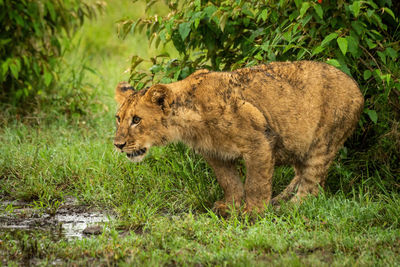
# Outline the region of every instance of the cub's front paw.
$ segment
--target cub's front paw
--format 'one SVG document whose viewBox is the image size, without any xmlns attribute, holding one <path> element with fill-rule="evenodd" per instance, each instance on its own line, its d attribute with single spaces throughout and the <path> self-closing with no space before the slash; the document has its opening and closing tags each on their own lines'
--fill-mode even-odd
<svg viewBox="0 0 400 267">
<path fill-rule="evenodd" d="M 240 203 L 228 202 L 225 200 L 215 201 L 213 208 L 214 212 L 215 212 L 221 216 L 223 217 L 227 217 L 236 211 L 240 211 L 241 209 Z"/>
<path fill-rule="evenodd" d="M 214 203 L 213 210 L 215 212 L 221 216 L 226 217 L 229 215 L 229 207 L 226 202 L 221 200 L 222 201 L 217 201 Z"/>
<path fill-rule="evenodd" d="M 254 203 L 254 202 L 252 203 L 246 202 L 245 206 L 244 211 L 246 214 L 258 214 L 263 212 L 267 209 L 268 205 L 269 205 L 273 204 L 270 202 L 266 202 L 262 201 L 264 202 Z"/>
</svg>

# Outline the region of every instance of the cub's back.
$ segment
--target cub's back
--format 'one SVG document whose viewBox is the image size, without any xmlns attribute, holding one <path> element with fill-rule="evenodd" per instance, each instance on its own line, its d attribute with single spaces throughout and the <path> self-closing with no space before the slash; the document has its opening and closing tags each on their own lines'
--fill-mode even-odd
<svg viewBox="0 0 400 267">
<path fill-rule="evenodd" d="M 273 110 L 278 106 L 278 110 L 284 108 L 295 113 L 304 112 L 312 110 L 324 109 L 327 112 L 340 109 L 350 109 L 354 105 L 359 105 L 363 103 L 363 97 L 355 81 L 346 74 L 334 67 L 324 63 L 309 61 L 299 61 L 297 62 L 276 62 L 256 67 L 252 69 L 243 69 L 238 71 L 238 75 L 246 75 L 250 76 L 248 87 L 251 90 L 244 90 L 244 97 L 250 100 L 260 106 L 268 105 L 267 110 Z"/>
<path fill-rule="evenodd" d="M 301 61 L 297 62 L 276 62 L 248 69 L 237 70 L 237 76 L 245 75 L 249 77 L 247 87 L 243 91 L 244 98 L 258 108 L 264 115 L 271 129 L 281 137 L 285 146 L 291 151 L 307 151 L 314 140 L 319 139 L 340 127 L 342 131 L 354 128 L 359 118 L 363 105 L 363 97 L 355 81 L 346 74 L 332 66 L 324 63 L 308 61 Z"/>
</svg>

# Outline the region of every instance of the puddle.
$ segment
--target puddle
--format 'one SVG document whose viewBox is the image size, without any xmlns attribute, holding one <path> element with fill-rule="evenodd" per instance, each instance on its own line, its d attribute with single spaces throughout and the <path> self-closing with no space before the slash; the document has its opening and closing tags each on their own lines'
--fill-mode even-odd
<svg viewBox="0 0 400 267">
<path fill-rule="evenodd" d="M 102 231 L 104 223 L 109 221 L 108 217 L 100 213 L 94 212 L 90 213 L 85 213 L 73 214 L 69 213 L 63 214 L 55 214 L 55 220 L 61 223 L 62 231 L 66 238 L 81 238 L 85 236 L 84 231 L 86 229 L 90 226 L 96 225 L 100 226 Z"/>
<path fill-rule="evenodd" d="M 109 222 L 112 217 L 106 214 L 96 211 L 91 211 L 84 207 L 77 205 L 77 201 L 72 198 L 67 198 L 66 200 L 53 216 L 33 208 L 29 203 L 14 201 L 6 201 L 0 202 L 0 231 L 25 231 L 29 232 L 36 231 L 45 231 L 54 236 L 59 237 L 56 239 L 67 238 L 65 239 L 82 238 L 88 237 L 91 234 L 98 234 L 102 232 L 105 223 Z"/>
</svg>

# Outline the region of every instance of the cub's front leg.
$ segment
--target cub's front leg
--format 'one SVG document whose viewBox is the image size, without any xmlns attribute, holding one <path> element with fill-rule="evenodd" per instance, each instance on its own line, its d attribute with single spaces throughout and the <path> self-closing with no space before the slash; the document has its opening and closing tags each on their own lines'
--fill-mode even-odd
<svg viewBox="0 0 400 267">
<path fill-rule="evenodd" d="M 246 170 L 245 192 L 246 212 L 253 212 L 251 211 L 259 212 L 264 210 L 266 205 L 270 203 L 272 192 L 272 179 L 274 167 L 274 159 L 270 142 L 265 135 L 265 131 L 267 128 L 267 123 L 263 114 L 255 107 L 249 103 L 246 102 L 237 110 L 238 118 L 241 122 L 238 128 L 234 131 L 238 133 L 236 139 L 237 147 L 241 147 L 241 153 L 245 162 Z"/>
<path fill-rule="evenodd" d="M 214 208 L 222 215 L 226 215 L 230 206 L 234 205 L 238 209 L 242 203 L 244 195 L 244 189 L 243 184 L 239 176 L 237 171 L 235 162 L 228 160 L 222 160 L 212 156 L 204 155 L 205 158 L 214 171 L 218 182 L 222 188 L 224 192 L 224 198 L 221 200 L 214 203 Z"/>
<path fill-rule="evenodd" d="M 267 139 L 262 135 L 257 138 L 246 139 L 249 141 L 246 145 L 247 149 L 243 154 L 247 172 L 245 184 L 245 193 L 246 211 L 250 212 L 254 211 L 259 212 L 265 209 L 266 205 L 270 203 L 272 192 L 272 179 L 274 167 L 274 161 L 270 145 Z"/>
</svg>

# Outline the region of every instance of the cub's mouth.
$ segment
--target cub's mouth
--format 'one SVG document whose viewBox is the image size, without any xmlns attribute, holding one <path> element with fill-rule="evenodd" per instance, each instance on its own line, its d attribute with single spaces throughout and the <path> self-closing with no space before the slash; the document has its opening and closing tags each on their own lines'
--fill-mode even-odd
<svg viewBox="0 0 400 267">
<path fill-rule="evenodd" d="M 136 157 L 144 155 L 147 151 L 147 148 L 143 148 L 138 150 L 137 150 L 130 153 L 126 153 L 127 157 L 131 159 L 135 158 Z"/>
</svg>

